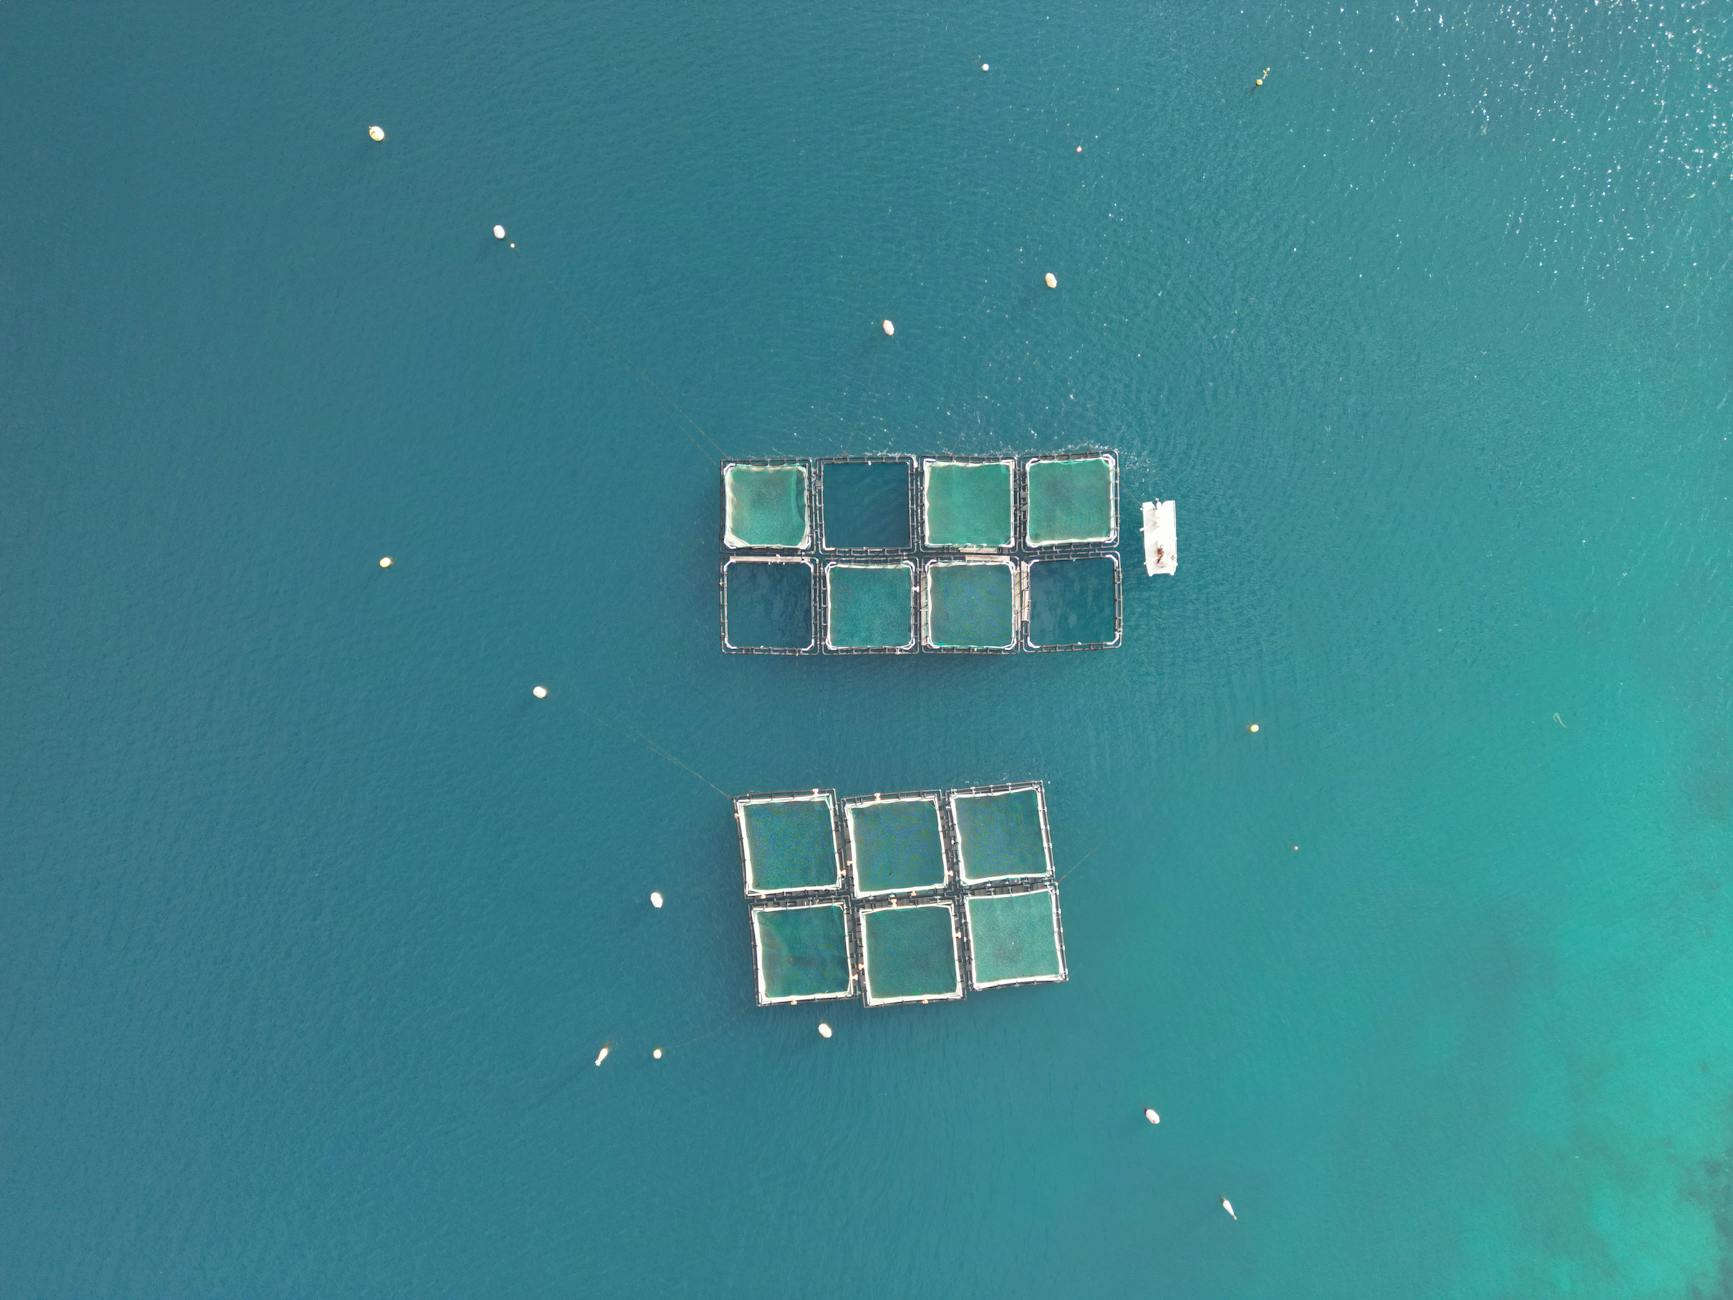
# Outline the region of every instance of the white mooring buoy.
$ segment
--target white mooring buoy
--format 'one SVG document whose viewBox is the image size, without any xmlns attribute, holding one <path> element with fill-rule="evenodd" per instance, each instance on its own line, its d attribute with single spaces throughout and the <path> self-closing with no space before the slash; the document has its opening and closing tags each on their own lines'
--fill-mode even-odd
<svg viewBox="0 0 1733 1300">
<path fill-rule="evenodd" d="M 1145 1107 L 1143 1113 L 1144 1117 L 1149 1124 L 1154 1125 L 1159 1125 L 1161 1121 L 1159 1115 L 1155 1109 L 1151 1107 Z"/>
<path fill-rule="evenodd" d="M 389 569 L 394 563 L 392 556 L 387 555 L 381 557 L 378 562 L 380 569 Z"/>
<path fill-rule="evenodd" d="M 652 1055 L 653 1060 L 661 1060 L 664 1054 L 663 1049 L 659 1046 L 653 1048 Z"/>
<path fill-rule="evenodd" d="M 1056 289 L 1058 286 L 1058 281 L 1054 273 L 1049 272 L 1044 275 L 1044 282 L 1049 289 Z"/>
<path fill-rule="evenodd" d="M 368 131 L 369 138 L 375 142 L 384 142 L 386 138 L 386 133 L 382 126 L 375 124 L 369 126 Z"/>
<path fill-rule="evenodd" d="M 820 1021 L 818 1025 L 818 1031 L 821 1037 L 828 1039 L 832 1037 L 833 1032 L 831 1027 L 828 1023 Z"/>
<path fill-rule="evenodd" d="M 493 237 L 497 240 L 504 240 L 507 235 L 506 228 L 500 224 L 495 224 L 492 228 Z"/>
<path fill-rule="evenodd" d="M 664 906 L 665 899 L 661 892 L 653 890 L 648 897 L 653 908 L 660 909 Z"/>
<path fill-rule="evenodd" d="M 886 336 L 894 336 L 895 330 L 894 322 L 886 318 L 882 323 L 882 327 L 883 331 Z"/>
<path fill-rule="evenodd" d="M 532 689 L 532 695 L 539 700 L 546 699 L 549 694 L 548 688 L 544 685 L 537 684 Z"/>
</svg>

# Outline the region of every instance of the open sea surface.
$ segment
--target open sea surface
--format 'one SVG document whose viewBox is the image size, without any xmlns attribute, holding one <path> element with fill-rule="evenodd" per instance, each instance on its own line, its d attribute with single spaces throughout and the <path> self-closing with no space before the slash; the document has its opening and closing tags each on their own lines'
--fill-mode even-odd
<svg viewBox="0 0 1733 1300">
<path fill-rule="evenodd" d="M 25 1297 L 608 1296 L 1713 1297 L 1733 1292 L 1733 8 L 1697 2 L 953 5 L 689 4 L 13 0 L 1 14 L 0 411 L 0 1294 Z M 1124 648 L 1071 655 L 740 658 L 717 646 L 718 465 L 725 455 L 1034 451 L 1117 446 L 1128 529 Z M 820 786 L 863 792 L 1046 780 L 1072 980 L 928 1007 L 865 1008 L 757 1009 L 728 792 Z M 1179 575 L 1141 576 L 1136 503 L 1179 499 Z"/>
</svg>

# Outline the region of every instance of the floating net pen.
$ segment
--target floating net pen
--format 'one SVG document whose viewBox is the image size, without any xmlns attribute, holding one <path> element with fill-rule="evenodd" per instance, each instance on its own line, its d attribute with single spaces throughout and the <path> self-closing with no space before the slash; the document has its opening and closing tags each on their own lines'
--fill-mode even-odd
<svg viewBox="0 0 1733 1300">
<path fill-rule="evenodd" d="M 1023 571 L 1023 626 L 1025 647 L 1033 652 L 1116 648 L 1123 643 L 1123 600 L 1121 566 L 1116 552 L 1091 555 L 1066 555 L 1027 561 Z"/>
<path fill-rule="evenodd" d="M 806 551 L 813 547 L 811 488 L 812 473 L 806 460 L 726 461 L 722 468 L 723 513 L 723 548 L 729 550 L 763 550 Z"/>
<path fill-rule="evenodd" d="M 915 564 L 909 560 L 878 562 L 836 560 L 827 562 L 824 571 L 824 650 L 833 653 L 907 654 L 917 650 L 918 592 Z"/>
<path fill-rule="evenodd" d="M 816 651 L 820 595 L 814 560 L 800 557 L 736 556 L 723 561 L 719 585 L 722 647 L 726 652 L 748 654 L 801 654 Z"/>
<path fill-rule="evenodd" d="M 949 887 L 953 876 L 942 816 L 942 796 L 935 791 L 843 800 L 845 837 L 849 867 L 855 898 L 862 899 L 936 892 Z"/>
<path fill-rule="evenodd" d="M 751 912 L 754 969 L 758 1005 L 796 1004 L 801 1002 L 853 998 L 857 991 L 849 909 L 840 898 L 819 901 L 754 907 Z"/>
<path fill-rule="evenodd" d="M 928 550 L 1001 551 L 1012 549 L 1017 539 L 1016 476 L 1014 458 L 958 458 L 927 458 L 922 461 L 921 520 L 921 544 Z"/>
<path fill-rule="evenodd" d="M 921 599 L 922 641 L 925 649 L 946 652 L 1001 653 L 1017 649 L 1021 576 L 1019 566 L 1010 558 L 931 560 L 924 565 Z"/>
<path fill-rule="evenodd" d="M 1025 544 L 1034 549 L 1087 545 L 1114 545 L 1118 538 L 1118 471 L 1116 458 L 1112 452 L 1082 452 L 1029 458 L 1023 463 Z"/>
<path fill-rule="evenodd" d="M 980 787 L 952 792 L 949 799 L 956 842 L 954 847 L 959 877 L 964 887 L 1010 880 L 1052 878 L 1053 859 L 1044 792 L 1041 782 Z"/>
<path fill-rule="evenodd" d="M 965 994 L 962 972 L 962 940 L 953 903 L 947 900 L 861 907 L 858 913 L 865 1004 L 870 1007 L 902 1003 L 958 1000 Z"/>
<path fill-rule="evenodd" d="M 830 553 L 861 555 L 912 552 L 914 545 L 916 523 L 915 461 L 911 455 L 825 458 L 815 462 L 817 490 L 815 496 L 820 549 Z"/>
<path fill-rule="evenodd" d="M 827 789 L 785 794 L 759 794 L 736 797 L 732 803 L 747 895 L 754 898 L 793 893 L 841 892 L 844 880 L 835 795 Z"/>
<path fill-rule="evenodd" d="M 965 931 L 968 942 L 970 985 L 973 990 L 1031 984 L 1063 982 L 1068 978 L 1057 889 L 1049 884 L 1031 888 L 998 890 L 969 894 L 964 897 Z"/>
</svg>

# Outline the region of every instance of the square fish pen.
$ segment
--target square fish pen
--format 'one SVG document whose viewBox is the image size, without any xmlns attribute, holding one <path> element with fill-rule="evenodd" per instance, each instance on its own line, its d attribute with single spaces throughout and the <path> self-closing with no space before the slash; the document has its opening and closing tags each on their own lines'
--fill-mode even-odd
<svg viewBox="0 0 1733 1300">
<path fill-rule="evenodd" d="M 914 548 L 914 458 L 910 456 L 869 456 L 822 459 L 816 462 L 819 545 L 824 551 L 857 554 L 907 553 Z"/>
<path fill-rule="evenodd" d="M 932 560 L 925 564 L 921 605 L 923 644 L 928 650 L 978 653 L 1015 651 L 1018 643 L 1020 570 L 1011 558 Z"/>
<path fill-rule="evenodd" d="M 1015 459 L 1008 458 L 929 458 L 922 460 L 921 522 L 921 544 L 929 550 L 1004 551 L 1014 548 L 1018 529 Z"/>
<path fill-rule="evenodd" d="M 958 927 L 954 904 L 946 899 L 927 902 L 860 907 L 858 914 L 865 1004 L 870 1007 L 900 1003 L 957 1000 L 965 995 L 962 973 L 962 936 Z"/>
<path fill-rule="evenodd" d="M 917 587 L 915 565 L 907 560 L 880 562 L 829 561 L 824 568 L 824 650 L 836 653 L 911 653 L 917 649 Z"/>
<path fill-rule="evenodd" d="M 835 795 L 831 791 L 821 790 L 794 793 L 736 796 L 733 805 L 747 896 L 755 898 L 788 894 L 842 891 L 844 880 Z"/>
<path fill-rule="evenodd" d="M 1034 888 L 968 894 L 964 900 L 965 928 L 968 941 L 970 985 L 973 990 L 1007 986 L 1065 981 L 1068 977 L 1057 892 L 1053 886 L 1045 885 Z"/>
<path fill-rule="evenodd" d="M 723 514 L 723 547 L 728 550 L 763 550 L 804 551 L 812 549 L 814 538 L 810 467 L 804 459 L 725 462 L 722 468 Z"/>
<path fill-rule="evenodd" d="M 759 1006 L 852 998 L 857 992 L 848 906 L 841 900 L 832 899 L 816 902 L 754 907 L 751 912 L 754 969 Z"/>
<path fill-rule="evenodd" d="M 1023 594 L 1023 621 L 1025 646 L 1032 651 L 1054 651 L 1115 648 L 1123 642 L 1123 599 L 1120 561 L 1115 551 L 1096 555 L 1060 556 L 1028 561 L 1024 567 Z"/>
<path fill-rule="evenodd" d="M 1088 452 L 1029 458 L 1024 464 L 1024 532 L 1027 545 L 1034 548 L 1116 544 L 1118 537 L 1118 479 L 1116 458 L 1112 452 Z"/>
<path fill-rule="evenodd" d="M 939 892 L 952 882 L 950 856 L 942 818 L 942 796 L 935 791 L 843 800 L 848 862 L 856 899 Z"/>
<path fill-rule="evenodd" d="M 722 563 L 720 586 L 722 648 L 730 653 L 797 654 L 815 651 L 818 597 L 814 560 L 798 557 L 751 557 L 730 557 Z"/>
<path fill-rule="evenodd" d="M 959 876 L 964 887 L 1005 881 L 1052 878 L 1053 858 L 1043 786 L 1039 781 L 977 788 L 952 792 L 949 799 L 956 838 L 955 853 Z"/>
</svg>

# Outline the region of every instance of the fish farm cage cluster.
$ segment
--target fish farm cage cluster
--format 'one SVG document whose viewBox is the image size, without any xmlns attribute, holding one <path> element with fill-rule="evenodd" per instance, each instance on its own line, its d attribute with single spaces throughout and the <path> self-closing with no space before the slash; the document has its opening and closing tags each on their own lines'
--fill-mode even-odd
<svg viewBox="0 0 1733 1300">
<path fill-rule="evenodd" d="M 1019 457 L 871 457 L 729 461 L 722 465 L 721 642 L 725 652 L 755 654 L 829 654 L 996 653 L 1114 648 L 1123 639 L 1123 595 L 1119 554 L 1118 463 L 1114 451 L 1087 450 Z"/>
<path fill-rule="evenodd" d="M 1044 787 L 1039 781 L 944 791 L 925 791 L 840 798 L 831 790 L 742 795 L 733 801 L 750 920 L 757 1001 L 765 1006 L 862 997 L 867 1006 L 958 1000 L 969 990 L 1064 981 L 1068 978 Z"/>
</svg>

